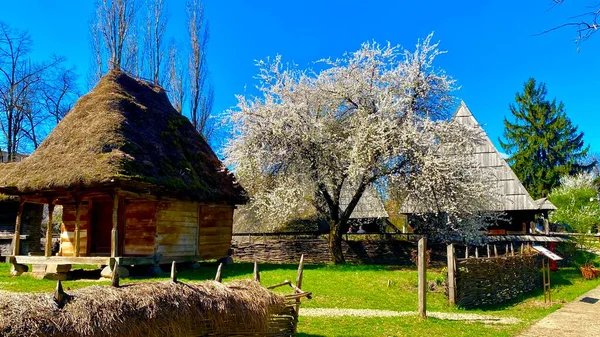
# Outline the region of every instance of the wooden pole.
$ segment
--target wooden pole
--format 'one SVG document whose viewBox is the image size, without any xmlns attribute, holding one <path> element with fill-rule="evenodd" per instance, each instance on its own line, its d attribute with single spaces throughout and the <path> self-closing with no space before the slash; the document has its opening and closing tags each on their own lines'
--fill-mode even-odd
<svg viewBox="0 0 600 337">
<path fill-rule="evenodd" d="M 478 258 L 479 258 L 478 249 L 478 247 L 475 247 L 475 257 Z"/>
<path fill-rule="evenodd" d="M 222 282 L 222 271 L 223 263 L 220 263 L 218 267 L 215 279 L 215 281 L 220 282 L 218 283 Z"/>
<path fill-rule="evenodd" d="M 545 304 L 547 302 L 546 285 L 546 278 L 545 263 L 545 259 L 542 259 L 542 270 L 543 282 L 544 300 Z"/>
<path fill-rule="evenodd" d="M 427 284 L 426 275 L 426 261 L 427 239 L 424 237 L 418 241 L 418 314 L 421 319 L 426 319 L 426 282 Z"/>
<path fill-rule="evenodd" d="M 112 220 L 111 243 L 111 257 L 116 257 L 119 255 L 118 252 L 118 214 L 119 196 L 116 192 L 113 197 L 113 205 Z"/>
<path fill-rule="evenodd" d="M 513 243 L 510 244 L 511 256 L 515 256 L 514 248 Z"/>
<path fill-rule="evenodd" d="M 497 247 L 494 243 L 494 253 L 495 257 L 498 257 L 498 254 Z"/>
<path fill-rule="evenodd" d="M 23 210 L 24 204 L 24 203 L 23 199 L 19 200 L 19 204 L 17 213 L 16 218 L 15 227 L 13 250 L 13 255 L 15 256 L 19 255 L 20 251 L 20 236 L 22 217 Z"/>
<path fill-rule="evenodd" d="M 510 245 L 506 244 L 505 253 L 506 256 L 510 255 L 509 254 L 509 246 Z"/>
<path fill-rule="evenodd" d="M 254 281 L 256 281 L 260 283 L 260 276 L 258 266 L 258 264 L 256 260 L 254 263 L 254 273 L 253 271 L 254 278 L 253 276 Z"/>
<path fill-rule="evenodd" d="M 173 283 L 177 283 L 177 279 L 176 272 L 177 274 L 176 267 L 176 262 L 174 261 L 172 261 L 171 272 L 171 280 Z"/>
<path fill-rule="evenodd" d="M 76 196 L 76 213 L 75 234 L 75 256 L 78 257 L 80 256 L 80 228 L 81 206 L 81 200 L 79 196 Z"/>
<path fill-rule="evenodd" d="M 524 247 L 523 243 L 521 243 L 520 252 L 521 255 L 523 255 L 524 251 Z"/>
<path fill-rule="evenodd" d="M 469 247 L 467 246 L 465 246 L 465 259 L 468 259 L 469 255 Z"/>
<path fill-rule="evenodd" d="M 52 254 L 52 237 L 53 217 L 53 213 L 55 205 L 54 204 L 51 200 L 49 200 L 48 207 L 48 214 L 47 225 L 46 234 L 45 255 L 46 257 L 50 257 Z"/>
<path fill-rule="evenodd" d="M 456 290 L 455 267 L 455 253 L 454 246 L 455 245 L 451 244 L 447 246 L 447 260 L 448 282 L 448 286 L 449 304 L 453 307 L 456 303 Z"/>
<path fill-rule="evenodd" d="M 486 245 L 487 251 L 487 257 L 490 258 L 491 256 L 490 252 L 490 248 L 489 244 Z"/>
<path fill-rule="evenodd" d="M 303 275 L 304 261 L 304 254 L 302 254 L 300 260 L 297 273 L 296 284 L 297 289 L 301 291 Z M 299 312 L 300 304 L 300 298 L 296 298 L 296 314 L 300 313 Z"/>
</svg>

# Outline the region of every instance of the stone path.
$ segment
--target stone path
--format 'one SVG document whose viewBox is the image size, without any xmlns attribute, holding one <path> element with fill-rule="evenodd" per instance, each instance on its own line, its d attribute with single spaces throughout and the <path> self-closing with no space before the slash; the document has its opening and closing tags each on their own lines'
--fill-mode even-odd
<svg viewBox="0 0 600 337">
<path fill-rule="evenodd" d="M 363 309 L 350 309 L 328 308 L 300 308 L 300 316 L 311 316 L 316 317 L 320 316 L 333 317 L 345 316 L 362 317 L 398 317 L 415 316 L 418 314 L 413 311 L 397 311 L 385 310 Z M 497 317 L 485 315 L 461 313 L 427 312 L 428 317 L 447 320 L 455 320 L 477 322 L 489 324 L 515 324 L 520 322 L 522 320 L 512 317 Z"/>
<path fill-rule="evenodd" d="M 518 336 L 523 337 L 559 336 L 562 337 L 587 336 L 600 336 L 600 286 L 583 295 L 572 302 L 566 304 L 561 308 L 540 320 Z"/>
</svg>

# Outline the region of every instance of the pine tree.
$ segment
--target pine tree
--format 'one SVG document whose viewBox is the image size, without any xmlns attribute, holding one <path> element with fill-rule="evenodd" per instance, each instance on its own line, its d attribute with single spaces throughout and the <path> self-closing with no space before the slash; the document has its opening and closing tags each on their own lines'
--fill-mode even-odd
<svg viewBox="0 0 600 337">
<path fill-rule="evenodd" d="M 524 84 L 524 89 L 522 93 L 516 93 L 515 99 L 516 103 L 508 105 L 515 120 L 511 123 L 505 116 L 504 123 L 505 127 L 504 134 L 505 142 L 500 140 L 501 147 L 510 155 L 508 161 L 514 171 L 531 195 L 536 198 L 547 196 L 553 188 L 560 184 L 560 177 L 569 174 L 574 174 L 590 168 L 580 163 L 589 150 L 589 146 L 585 147 L 583 140 L 584 132 L 579 132 L 567 116 L 563 102 L 557 103 L 555 98 L 551 101 L 546 99 L 547 91 L 546 86 L 543 82 L 536 85 L 535 79 L 531 78 Z"/>
</svg>

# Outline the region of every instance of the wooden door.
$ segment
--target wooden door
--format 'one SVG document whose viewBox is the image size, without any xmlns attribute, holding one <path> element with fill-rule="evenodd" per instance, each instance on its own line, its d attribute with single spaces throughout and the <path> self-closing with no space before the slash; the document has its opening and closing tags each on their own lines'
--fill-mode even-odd
<svg viewBox="0 0 600 337">
<path fill-rule="evenodd" d="M 110 254 L 111 244 L 112 218 L 113 201 L 109 198 L 104 199 L 95 199 L 91 201 L 90 218 L 91 232 L 90 243 L 90 254 L 105 255 Z"/>
</svg>

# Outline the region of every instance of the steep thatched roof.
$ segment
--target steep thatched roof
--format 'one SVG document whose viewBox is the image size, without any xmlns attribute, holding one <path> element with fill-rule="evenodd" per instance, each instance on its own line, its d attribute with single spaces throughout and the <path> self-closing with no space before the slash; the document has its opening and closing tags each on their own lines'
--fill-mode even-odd
<svg viewBox="0 0 600 337">
<path fill-rule="evenodd" d="M 135 79 L 122 72 L 112 71 L 103 77 L 90 93 L 82 97 L 34 153 L 23 161 L 0 171 L 0 192 L 11 194 L 103 186 L 119 186 L 123 188 L 141 188 L 155 192 L 201 200 L 237 203 L 245 202 L 246 194 L 242 187 L 237 184 L 233 175 L 229 173 L 203 138 L 185 117 L 177 113 L 170 103 L 164 90 L 149 83 Z"/>
<path fill-rule="evenodd" d="M 475 152 L 471 155 L 475 156 L 477 161 L 481 167 L 492 169 L 497 178 L 497 186 L 501 201 L 501 210 L 505 211 L 524 210 L 538 210 L 539 207 L 529 194 L 511 168 L 497 150 L 487 135 L 463 101 L 455 113 L 453 119 L 465 125 L 477 126 L 485 136 L 485 141 L 476 147 Z"/>
</svg>

